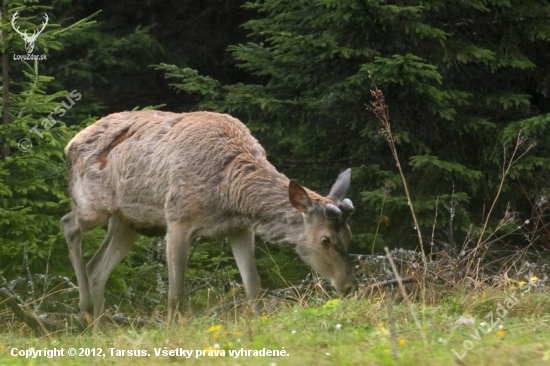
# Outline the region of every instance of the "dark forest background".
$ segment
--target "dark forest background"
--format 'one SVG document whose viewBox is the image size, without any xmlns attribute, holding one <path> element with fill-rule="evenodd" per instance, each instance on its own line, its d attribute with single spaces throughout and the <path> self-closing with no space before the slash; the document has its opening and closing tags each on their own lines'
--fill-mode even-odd
<svg viewBox="0 0 550 366">
<path fill-rule="evenodd" d="M 266 149 L 270 161 L 284 174 L 325 195 L 340 171 L 352 167 L 352 185 L 349 194 L 357 210 L 350 222 L 354 236 L 350 252 L 360 254 L 380 253 L 385 246 L 418 250 L 416 233 L 392 153 L 380 131 L 380 122 L 367 109 L 375 83 L 384 92 L 399 154 L 428 251 L 445 251 L 455 256 L 475 245 L 481 232 L 487 250 L 515 250 L 529 248 L 547 256 L 550 244 L 547 220 L 550 144 L 550 3 L 546 1 L 429 0 L 425 1 L 342 0 L 176 1 L 2 1 L 2 122 L 0 129 L 0 277 L 6 280 L 37 273 L 51 273 L 72 278 L 73 274 L 59 220 L 70 208 L 63 148 L 74 134 L 94 121 L 113 112 L 151 107 L 174 112 L 209 110 L 228 113 L 243 120 Z M 133 282 L 141 290 L 159 289 L 158 273 L 163 267 L 161 239 L 144 239 L 111 278 L 110 288 L 127 289 Z M 297 281 L 308 272 L 291 250 L 259 243 L 258 257 L 263 279 L 268 287 L 281 280 Z M 190 275 L 208 276 L 212 269 L 227 268 L 227 275 L 240 280 L 232 266 L 231 254 L 223 243 L 203 240 L 196 245 Z M 37 39 L 33 54 L 47 56 L 47 60 L 31 61 L 14 60 L 14 55 L 26 55 L 23 41 L 9 23 L 17 10 L 20 30 L 39 30 L 45 12 L 50 20 Z M 82 95 L 49 130 L 42 121 L 63 102 L 70 103 L 72 90 Z M 84 252 L 89 259 L 102 240 L 103 230 L 96 230 L 85 239 Z M 17 146 L 24 137 L 32 141 L 32 149 L 24 152 Z M 495 206 L 485 231 L 481 229 L 494 201 Z M 43 138 L 29 132 L 37 124 Z"/>
</svg>

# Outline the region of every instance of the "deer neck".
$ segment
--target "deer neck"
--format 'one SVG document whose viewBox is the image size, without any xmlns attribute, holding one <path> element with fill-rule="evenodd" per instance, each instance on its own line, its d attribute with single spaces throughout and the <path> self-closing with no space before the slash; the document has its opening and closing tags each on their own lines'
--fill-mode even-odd
<svg viewBox="0 0 550 366">
<path fill-rule="evenodd" d="M 263 202 L 258 202 L 259 208 L 252 217 L 252 227 L 254 232 L 270 242 L 286 245 L 295 245 L 306 241 L 304 221 L 302 214 L 291 205 L 288 196 L 288 182 L 285 187 L 280 187 L 277 192 L 273 191 Z"/>
<path fill-rule="evenodd" d="M 233 182 L 240 188 L 230 199 L 233 207 L 248 223 L 252 230 L 267 241 L 279 244 L 295 245 L 306 241 L 303 215 L 290 204 L 288 191 L 289 179 L 269 164 L 242 179 L 238 182 Z"/>
</svg>

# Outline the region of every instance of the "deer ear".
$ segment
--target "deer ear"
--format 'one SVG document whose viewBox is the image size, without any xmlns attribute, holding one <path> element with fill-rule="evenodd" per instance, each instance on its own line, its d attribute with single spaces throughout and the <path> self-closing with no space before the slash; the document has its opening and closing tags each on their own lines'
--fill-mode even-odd
<svg viewBox="0 0 550 366">
<path fill-rule="evenodd" d="M 293 207 L 299 211 L 305 213 L 312 207 L 312 203 L 305 189 L 293 180 L 290 180 L 289 185 L 289 199 Z"/>
<path fill-rule="evenodd" d="M 344 198 L 345 194 L 348 189 L 350 185 L 351 177 L 351 169 L 349 168 L 339 175 L 336 181 L 332 187 L 328 197 L 330 199 L 337 204 Z"/>
</svg>

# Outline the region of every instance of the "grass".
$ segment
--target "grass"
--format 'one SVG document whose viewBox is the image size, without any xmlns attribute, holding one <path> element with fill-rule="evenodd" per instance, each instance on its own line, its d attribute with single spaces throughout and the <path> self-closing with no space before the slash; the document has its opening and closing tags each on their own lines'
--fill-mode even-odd
<svg viewBox="0 0 550 366">
<path fill-rule="evenodd" d="M 400 286 L 400 290 L 365 289 L 362 298 L 330 299 L 325 292 L 298 294 L 291 306 L 288 300 L 296 294 L 285 291 L 286 300 L 269 300 L 269 313 L 261 317 L 251 317 L 242 308 L 228 310 L 216 317 L 189 317 L 176 326 L 124 327 L 114 325 L 99 332 L 88 331 L 78 335 L 66 333 L 49 334 L 34 338 L 27 328 L 16 322 L 0 325 L 0 365 L 94 365 L 113 364 L 132 365 L 185 363 L 203 365 L 517 365 L 550 365 L 550 291 L 547 273 L 542 278 L 524 274 L 533 270 L 530 262 L 519 260 L 528 255 L 522 250 L 507 258 L 500 256 L 484 262 L 483 258 L 501 224 L 488 237 L 484 237 L 490 216 L 510 168 L 524 153 L 515 159 L 516 152 L 526 140 L 519 135 L 513 155 L 503 169 L 503 176 L 495 198 L 478 236 L 474 249 L 460 256 L 445 257 L 437 262 L 427 262 L 422 237 L 390 127 L 388 110 L 382 92 L 376 87 L 370 108 L 382 122 L 382 132 L 390 145 L 398 167 L 418 236 L 424 270 L 422 276 L 413 257 L 405 269 L 407 274 L 420 281 L 421 285 Z M 13 353 L 55 349 L 63 350 L 63 356 L 50 358 L 42 355 L 35 358 L 15 357 Z M 374 272 L 390 273 L 387 267 L 374 266 L 361 262 L 358 268 L 366 268 L 362 278 L 371 279 L 379 277 Z M 513 280 L 508 276 L 523 273 L 523 280 Z M 388 254 L 394 274 L 398 272 Z M 477 257 L 476 252 L 483 246 L 484 251 Z M 431 243 L 436 224 L 434 219 Z M 75 351 L 77 355 L 69 355 L 69 350 Z M 502 219 L 501 223 L 515 221 Z M 197 294 L 193 301 L 201 300 Z"/>
<path fill-rule="evenodd" d="M 540 287 L 530 292 L 519 290 L 505 289 L 470 290 L 465 287 L 462 291 L 455 290 L 428 302 L 416 301 L 411 306 L 422 325 L 422 330 L 426 337 L 426 344 L 411 315 L 410 309 L 397 297 L 397 293 L 387 291 L 359 299 L 329 300 L 323 305 L 309 305 L 303 302 L 299 305 L 280 303 L 274 311 L 262 317 L 248 317 L 244 311 L 228 311 L 215 318 L 209 317 L 190 318 L 182 324 L 172 327 L 165 326 L 142 328 L 113 326 L 99 333 L 88 332 L 83 334 L 51 334 L 38 338 L 28 334 L 28 329 L 13 323 L 4 325 L 0 334 L 0 365 L 96 365 L 111 364 L 132 365 L 185 363 L 201 365 L 465 365 L 505 365 L 550 364 L 550 293 Z M 65 349 L 65 357 L 49 358 L 45 357 L 29 358 L 10 356 L 13 348 L 22 350 Z M 101 356 L 66 356 L 68 348 L 85 349 L 92 353 L 102 351 Z M 251 350 L 264 350 L 286 352 L 286 356 L 254 356 Z M 141 350 L 149 356 L 121 356 L 122 350 Z M 193 350 L 190 358 L 173 353 L 178 349 Z M 488 330 L 503 312 L 498 305 L 509 308 L 500 322 Z M 251 351 L 251 356 L 230 354 L 242 349 Z M 513 295 L 519 300 L 515 304 L 507 303 Z M 162 355 L 163 350 L 172 351 L 173 355 Z M 487 317 L 491 311 L 494 318 Z M 198 358 L 197 350 L 203 354 Z"/>
</svg>

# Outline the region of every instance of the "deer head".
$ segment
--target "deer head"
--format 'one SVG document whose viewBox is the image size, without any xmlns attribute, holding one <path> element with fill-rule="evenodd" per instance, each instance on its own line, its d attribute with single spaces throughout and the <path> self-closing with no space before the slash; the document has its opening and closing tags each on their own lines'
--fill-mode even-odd
<svg viewBox="0 0 550 366">
<path fill-rule="evenodd" d="M 296 250 L 300 257 L 322 276 L 327 279 L 338 293 L 346 295 L 356 284 L 352 266 L 348 254 L 348 245 L 351 238 L 351 232 L 347 222 L 354 209 L 352 202 L 348 199 L 343 198 L 350 184 L 351 169 L 347 169 L 338 178 L 334 184 L 327 198 L 331 203 L 324 203 L 320 200 L 311 199 L 306 190 L 297 183 L 291 180 L 289 184 L 289 198 L 293 207 L 302 213 L 304 218 L 307 241 L 297 245 Z"/>
<path fill-rule="evenodd" d="M 19 31 L 19 26 L 16 27 L 15 23 L 18 17 L 18 10 L 13 15 L 11 23 L 13 28 L 23 39 L 25 43 L 25 47 L 28 54 L 32 53 L 34 48 L 35 42 L 37 38 L 45 28 L 48 23 L 49 18 L 47 14 L 44 14 L 45 23 L 42 24 L 42 28 L 38 31 L 39 30 L 34 30 L 32 36 L 27 36 L 26 29 L 24 33 Z"/>
</svg>

